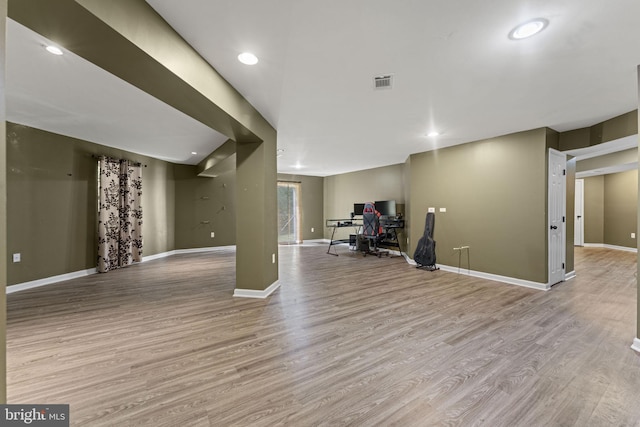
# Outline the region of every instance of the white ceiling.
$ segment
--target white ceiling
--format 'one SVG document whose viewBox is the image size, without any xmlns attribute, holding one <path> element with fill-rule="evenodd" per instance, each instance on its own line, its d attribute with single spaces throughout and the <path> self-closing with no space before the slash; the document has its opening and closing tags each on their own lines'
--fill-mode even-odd
<svg viewBox="0 0 640 427">
<path fill-rule="evenodd" d="M 640 62 L 640 3 L 636 0 L 535 0 L 444 1 L 426 0 L 381 1 L 377 0 L 279 0 L 273 3 L 262 0 L 147 0 L 212 66 L 249 100 L 278 131 L 278 147 L 286 150 L 278 160 L 278 171 L 323 176 L 404 162 L 408 154 L 544 126 L 563 131 L 589 126 L 638 108 L 637 67 Z M 59 58 L 43 54 L 41 37 L 10 21 L 8 36 L 7 108 L 10 120 L 177 162 L 196 164 L 201 155 L 190 157 L 191 150 L 206 155 L 224 141 L 224 137 L 101 70 L 69 54 Z M 537 17 L 549 19 L 547 30 L 530 39 L 513 41 L 506 36 L 516 24 Z M 373 90 L 373 76 L 393 73 L 395 86 L 390 90 Z M 253 67 L 240 64 L 235 57 L 243 51 L 253 51 L 261 61 Z M 433 129 L 443 134 L 435 139 L 424 136 Z M 52 79 L 54 88 L 43 83 Z"/>
</svg>

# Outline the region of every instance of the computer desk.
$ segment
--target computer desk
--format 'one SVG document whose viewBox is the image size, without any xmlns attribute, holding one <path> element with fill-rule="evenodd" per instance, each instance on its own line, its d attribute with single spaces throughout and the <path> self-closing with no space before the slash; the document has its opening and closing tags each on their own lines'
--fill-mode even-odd
<svg viewBox="0 0 640 427">
<path fill-rule="evenodd" d="M 404 229 L 404 219 L 398 218 L 385 218 L 380 220 L 380 224 L 383 229 L 385 233 L 385 238 L 377 244 L 381 247 L 389 249 L 397 248 L 402 256 L 402 251 L 398 237 L 397 232 L 398 229 Z"/>
<path fill-rule="evenodd" d="M 356 236 L 359 232 L 359 231 L 362 226 L 362 222 L 352 219 L 330 219 L 326 221 L 326 227 L 332 228 L 331 238 L 327 252 L 327 254 L 338 256 L 337 249 L 334 248 L 334 252 L 331 252 L 331 248 L 335 245 L 342 243 L 349 243 L 349 239 L 334 239 L 336 230 L 339 228 L 343 228 L 350 227 L 354 228 Z"/>
</svg>

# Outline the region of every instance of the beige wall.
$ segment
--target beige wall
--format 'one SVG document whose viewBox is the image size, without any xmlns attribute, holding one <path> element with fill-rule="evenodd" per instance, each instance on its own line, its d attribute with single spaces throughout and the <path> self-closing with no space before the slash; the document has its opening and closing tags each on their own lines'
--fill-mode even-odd
<svg viewBox="0 0 640 427">
<path fill-rule="evenodd" d="M 324 219 L 342 219 L 349 218 L 353 208 L 353 204 L 379 200 L 395 200 L 397 204 L 404 205 L 403 170 L 403 164 L 398 164 L 385 167 L 371 169 L 355 172 L 325 177 L 324 182 Z M 340 229 L 336 234 L 336 238 L 347 238 L 349 234 L 354 232 L 350 229 Z M 329 239 L 332 230 L 324 228 L 324 237 Z"/>
<path fill-rule="evenodd" d="M 278 181 L 297 182 L 301 183 L 301 216 L 302 240 L 307 240 L 322 239 L 325 224 L 323 216 L 324 212 L 324 178 L 320 177 L 288 174 L 278 174 Z"/>
<path fill-rule="evenodd" d="M 7 281 L 10 285 L 92 268 L 96 266 L 97 248 L 96 236 L 97 184 L 97 160 L 92 156 L 102 154 L 139 161 L 147 166 L 143 170 L 143 226 L 144 256 L 166 252 L 174 249 L 174 186 L 172 165 L 163 161 L 20 125 L 8 123 L 7 132 L 8 145 L 7 150 L 7 191 L 8 203 L 7 220 L 10 225 L 7 237 L 7 248 L 9 253 L 21 253 L 21 262 L 8 264 Z"/>
<path fill-rule="evenodd" d="M 585 244 L 599 244 L 604 243 L 604 176 L 596 176 L 584 178 L 584 240 Z"/>
<path fill-rule="evenodd" d="M 413 253 L 417 241 L 422 234 L 424 218 L 429 207 L 436 208 L 435 234 L 437 259 L 439 264 L 459 266 L 458 253 L 452 249 L 463 245 L 470 245 L 470 260 L 463 256 L 462 265 L 474 270 L 541 283 L 547 283 L 546 210 L 546 189 L 547 129 L 537 129 L 423 153 L 411 155 L 410 191 L 411 209 L 411 244 L 409 253 Z M 447 208 L 446 214 L 439 212 L 439 208 Z"/>
</svg>

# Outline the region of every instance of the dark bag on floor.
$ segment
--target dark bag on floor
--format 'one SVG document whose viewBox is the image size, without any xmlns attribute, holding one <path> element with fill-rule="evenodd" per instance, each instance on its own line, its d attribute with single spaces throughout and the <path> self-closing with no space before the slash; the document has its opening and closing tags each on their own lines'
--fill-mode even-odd
<svg viewBox="0 0 640 427">
<path fill-rule="evenodd" d="M 418 242 L 414 255 L 414 259 L 419 266 L 435 267 L 436 261 L 435 245 L 436 243 L 433 239 L 435 217 L 434 213 L 431 212 L 426 214 L 424 234 Z"/>
</svg>

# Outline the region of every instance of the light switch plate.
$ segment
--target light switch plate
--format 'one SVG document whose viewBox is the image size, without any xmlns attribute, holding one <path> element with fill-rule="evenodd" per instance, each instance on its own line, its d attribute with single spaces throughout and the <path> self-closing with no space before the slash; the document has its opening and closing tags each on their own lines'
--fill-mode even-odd
<svg viewBox="0 0 640 427">
<path fill-rule="evenodd" d="M 435 213 L 436 211 L 437 210 L 433 207 L 429 207 L 428 210 L 429 213 Z"/>
<path fill-rule="evenodd" d="M 440 208 L 440 212 L 443 213 L 447 211 L 447 209 L 445 208 Z"/>
<path fill-rule="evenodd" d="M 14 253 L 13 256 L 13 262 L 16 263 L 21 262 L 21 254 L 19 253 Z"/>
</svg>

